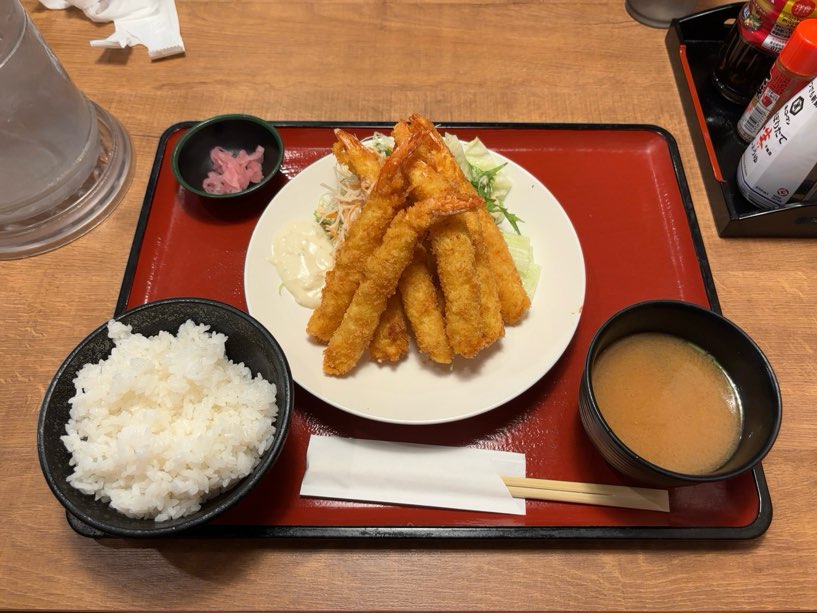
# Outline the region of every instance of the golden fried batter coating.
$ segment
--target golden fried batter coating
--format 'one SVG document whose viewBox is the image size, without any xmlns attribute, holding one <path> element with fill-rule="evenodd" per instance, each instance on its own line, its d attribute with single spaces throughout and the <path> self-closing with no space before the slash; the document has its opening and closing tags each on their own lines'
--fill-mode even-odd
<svg viewBox="0 0 817 613">
<path fill-rule="evenodd" d="M 481 206 L 480 198 L 451 194 L 444 197 L 420 201 L 406 210 L 398 212 L 385 234 L 381 245 L 376 249 L 367 263 L 364 278 L 357 289 L 350 304 L 324 352 L 323 369 L 326 374 L 343 375 L 352 370 L 369 344 L 388 300 L 395 292 L 402 273 L 414 257 L 415 247 L 422 236 L 436 220 L 448 215 L 452 215 Z"/>
<path fill-rule="evenodd" d="M 521 280 L 505 240 L 490 214 L 483 207 L 477 211 L 483 234 L 483 238 L 487 259 L 494 274 L 499 295 L 503 320 L 508 326 L 518 323 L 529 309 L 530 305 L 530 298 L 522 285 Z"/>
<path fill-rule="evenodd" d="M 365 146 L 356 136 L 341 129 L 334 130 L 337 141 L 333 146 L 333 152 L 338 162 L 347 166 L 360 179 L 363 190 L 368 193 L 376 181 L 383 163 L 378 153 Z"/>
<path fill-rule="evenodd" d="M 396 362 L 405 357 L 409 349 L 409 333 L 401 302 L 399 295 L 395 292 L 389 300 L 376 328 L 369 346 L 370 357 L 377 362 Z"/>
<path fill-rule="evenodd" d="M 486 347 L 504 336 L 504 323 L 502 315 L 497 281 L 495 278 L 485 246 L 483 234 L 477 211 L 470 211 L 461 215 L 464 219 L 474 247 L 476 273 L 479 284 L 480 305 L 482 322 L 482 330 Z"/>
<path fill-rule="evenodd" d="M 449 283 L 446 299 L 446 311 L 454 313 L 475 308 L 448 304 L 448 300 L 465 300 L 473 296 L 473 286 L 478 287 L 478 297 L 475 303 L 479 305 L 481 317 L 481 327 L 462 339 L 462 344 L 452 341 L 458 354 L 467 355 L 456 349 L 457 345 L 470 353 L 479 345 L 474 338 L 477 333 L 483 336 L 482 347 L 488 346 L 504 335 L 504 324 L 501 312 L 501 305 L 496 281 L 485 249 L 482 231 L 476 211 L 470 211 L 460 215 L 465 225 L 457 225 L 460 236 L 455 244 L 470 252 L 465 254 L 468 259 L 473 251 L 474 270 L 448 277 Z M 423 140 L 418 146 L 419 154 L 426 154 L 429 162 L 422 158 L 410 165 L 409 176 L 414 192 L 420 197 L 431 197 L 452 191 L 476 196 L 476 191 L 466 179 L 447 147 L 437 133 L 437 139 L 432 136 Z M 459 247 L 434 253 L 438 260 L 438 264 L 448 268 L 463 266 L 469 259 L 451 263 L 446 262 L 445 258 L 458 256 Z M 468 329 L 469 316 L 454 323 L 454 329 Z M 467 283 L 469 287 L 454 289 L 458 282 Z M 454 231 L 451 226 L 452 221 L 446 220 L 449 227 L 449 234 Z M 465 227 L 471 246 L 467 245 Z"/>
<path fill-rule="evenodd" d="M 476 195 L 476 190 L 464 174 L 458 163 L 434 125 L 427 118 L 414 114 L 410 119 L 413 130 L 427 135 L 419 145 L 420 152 L 430 165 L 447 180 L 458 186 L 460 193 L 471 195 Z"/>
<path fill-rule="evenodd" d="M 452 364 L 454 355 L 445 330 L 445 319 L 432 273 L 428 263 L 428 254 L 422 246 L 418 245 L 412 262 L 408 265 L 399 281 L 399 288 L 405 314 L 410 324 L 418 349 L 433 361 L 442 364 Z"/>
<path fill-rule="evenodd" d="M 355 222 L 350 226 L 346 238 L 336 252 L 334 266 L 327 274 L 320 304 L 312 314 L 307 325 L 307 332 L 319 341 L 328 342 L 340 323 L 363 277 L 367 261 L 380 243 L 387 228 L 397 212 L 405 206 L 408 183 L 404 167 L 414 148 L 414 143 L 410 141 L 403 146 L 395 149 L 387 159 L 378 176 L 376 184 Z"/>
<path fill-rule="evenodd" d="M 446 332 L 450 343 L 455 353 L 471 359 L 486 345 L 483 334 L 479 284 L 476 271 L 474 248 L 463 217 L 460 215 L 442 220 L 432 227 L 429 234 L 433 254 L 435 258 L 438 276 L 445 300 L 444 308 L 446 324 Z"/>
<path fill-rule="evenodd" d="M 486 263 L 491 269 L 496 282 L 503 320 L 505 324 L 512 325 L 520 321 L 530 306 L 530 299 L 525 291 L 507 245 L 499 229 L 485 208 L 478 210 L 485 248 Z M 428 136 L 423 142 L 423 147 L 428 147 L 427 143 L 432 142 L 433 157 L 431 163 L 438 172 L 446 178 L 455 182 L 463 193 L 475 194 L 476 190 L 467 179 L 437 130 L 429 120 L 419 115 L 412 115 L 410 119 L 412 124 L 427 132 Z"/>
<path fill-rule="evenodd" d="M 394 138 L 396 146 L 399 146 L 408 141 L 416 130 L 412 130 L 411 126 L 403 119 L 400 119 L 395 125 L 392 130 L 392 137 Z"/>
<path fill-rule="evenodd" d="M 308 321 L 307 333 L 327 345 L 323 358 L 324 373 L 341 377 L 351 371 L 368 347 L 371 358 L 379 362 L 397 362 L 408 353 L 409 323 L 419 350 L 435 363 L 452 364 L 455 354 L 470 358 L 505 334 L 504 326 L 519 322 L 531 306 L 502 233 L 434 125 L 427 119 L 416 114 L 396 123 L 391 131 L 396 146 L 385 162 L 352 134 L 336 129 L 335 157 L 358 177 L 369 195 L 355 221 L 348 226 L 346 238 L 338 249 L 334 267 L 327 274 L 321 302 Z"/>
</svg>

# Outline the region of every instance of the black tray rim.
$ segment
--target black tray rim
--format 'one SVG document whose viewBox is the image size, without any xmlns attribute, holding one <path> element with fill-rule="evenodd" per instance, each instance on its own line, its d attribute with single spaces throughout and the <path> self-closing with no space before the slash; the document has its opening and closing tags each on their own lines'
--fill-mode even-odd
<svg viewBox="0 0 817 613">
<path fill-rule="evenodd" d="M 773 512 L 769 491 L 762 465 L 758 464 L 752 471 L 759 500 L 757 515 L 751 523 L 739 527 L 655 526 L 343 526 L 280 525 L 276 526 L 208 524 L 171 538 L 205 537 L 210 538 L 257 538 L 330 540 L 334 539 L 407 540 L 517 540 L 522 541 L 551 540 L 570 540 L 729 541 L 755 539 L 763 535 L 771 524 Z M 646 131 L 658 134 L 667 146 L 686 215 L 710 308 L 720 314 L 721 310 L 715 285 L 676 140 L 667 129 L 652 124 L 498 122 L 439 122 L 438 127 L 453 129 L 515 129 L 557 131 Z M 114 312 L 114 316 L 120 315 L 126 310 L 161 168 L 165 159 L 167 141 L 177 131 L 195 125 L 198 121 L 182 121 L 169 126 L 160 137 Z M 291 128 L 387 128 L 394 124 L 387 122 L 347 121 L 267 121 L 275 126 Z M 78 534 L 91 538 L 113 538 L 88 525 L 66 511 L 67 522 Z"/>
</svg>

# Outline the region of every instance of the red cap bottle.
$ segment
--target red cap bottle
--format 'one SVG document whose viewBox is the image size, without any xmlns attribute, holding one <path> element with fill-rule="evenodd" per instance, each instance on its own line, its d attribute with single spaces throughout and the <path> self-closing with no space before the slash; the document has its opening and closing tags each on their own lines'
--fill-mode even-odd
<svg viewBox="0 0 817 613">
<path fill-rule="evenodd" d="M 752 99 L 737 123 L 738 134 L 746 141 L 751 141 L 757 134 L 768 118 L 817 75 L 817 19 L 806 19 L 798 24 L 773 65 L 769 75 Z"/>
<path fill-rule="evenodd" d="M 727 99 L 738 104 L 748 103 L 769 72 L 778 55 L 790 37 L 795 26 L 803 20 L 817 17 L 817 2 L 813 0 L 749 0 L 740 8 L 734 24 L 721 47 L 717 64 L 712 75 L 712 80 L 718 91 Z"/>
</svg>

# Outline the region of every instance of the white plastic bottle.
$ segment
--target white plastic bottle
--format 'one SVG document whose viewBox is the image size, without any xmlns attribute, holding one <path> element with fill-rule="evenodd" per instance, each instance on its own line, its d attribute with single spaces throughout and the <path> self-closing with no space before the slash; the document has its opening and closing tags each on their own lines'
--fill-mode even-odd
<svg viewBox="0 0 817 613">
<path fill-rule="evenodd" d="M 817 79 L 814 79 L 787 102 L 763 127 L 744 152 L 738 166 L 737 179 L 738 187 L 746 199 L 760 208 L 773 209 L 796 205 L 817 203 Z"/>
</svg>

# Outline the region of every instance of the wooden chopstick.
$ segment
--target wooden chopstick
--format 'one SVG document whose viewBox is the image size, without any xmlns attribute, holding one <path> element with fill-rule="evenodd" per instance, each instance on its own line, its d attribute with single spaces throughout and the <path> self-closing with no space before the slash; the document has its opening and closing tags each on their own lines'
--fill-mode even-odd
<svg viewBox="0 0 817 613">
<path fill-rule="evenodd" d="M 563 481 L 518 477 L 503 476 L 502 479 L 513 497 L 575 503 L 670 512 L 668 490 L 623 486 Z"/>
</svg>

